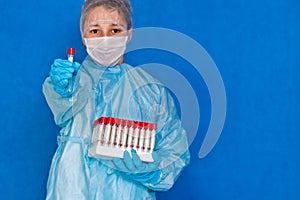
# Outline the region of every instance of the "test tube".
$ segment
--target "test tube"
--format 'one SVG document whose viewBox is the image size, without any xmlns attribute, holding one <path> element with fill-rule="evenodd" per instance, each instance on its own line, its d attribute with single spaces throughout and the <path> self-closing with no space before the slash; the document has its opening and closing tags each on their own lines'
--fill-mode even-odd
<svg viewBox="0 0 300 200">
<path fill-rule="evenodd" d="M 115 118 L 111 118 L 111 135 L 109 144 L 114 145 L 115 145 L 116 133 L 116 127 L 117 129 L 116 123 L 116 119 Z"/>
<path fill-rule="evenodd" d="M 116 119 L 117 132 L 116 133 L 116 144 L 114 144 L 118 147 L 121 147 L 122 145 L 121 141 L 122 135 L 122 120 L 120 119 Z"/>
<path fill-rule="evenodd" d="M 141 151 L 143 151 L 145 148 L 145 142 L 144 144 L 145 140 L 145 129 L 147 129 L 148 125 L 148 123 L 143 122 L 139 124 L 141 125 L 140 126 L 141 130 L 140 128 L 139 142 L 138 147 L 140 150 Z"/>
<path fill-rule="evenodd" d="M 150 149 L 150 142 L 151 134 L 150 125 L 149 123 L 145 131 L 145 142 L 144 140 L 145 151 L 149 151 Z"/>
<path fill-rule="evenodd" d="M 135 124 L 134 128 L 133 143 L 133 149 L 134 147 L 137 151 L 139 148 L 139 143 L 140 131 L 142 127 L 142 122 L 137 122 L 133 123 Z"/>
<path fill-rule="evenodd" d="M 156 129 L 156 124 L 151 124 L 150 127 L 151 132 L 150 145 L 150 149 L 149 149 L 151 153 L 154 149 L 155 143 Z"/>
<path fill-rule="evenodd" d="M 99 123 L 98 132 L 99 134 L 98 135 L 97 142 L 101 142 L 100 143 L 103 141 L 103 137 L 104 133 L 105 125 L 104 123 L 105 119 L 104 117 L 100 117 L 102 118 L 98 119 Z"/>
<path fill-rule="evenodd" d="M 122 128 L 123 126 L 122 133 L 122 141 L 121 143 L 124 149 L 125 148 L 127 147 L 127 137 L 128 133 L 127 120 L 122 120 Z"/>
<path fill-rule="evenodd" d="M 133 146 L 133 138 L 134 126 L 134 122 L 132 121 L 128 121 L 128 125 L 129 129 L 128 130 L 128 134 L 127 147 L 128 147 L 132 148 Z"/>
<path fill-rule="evenodd" d="M 111 119 L 112 118 L 109 117 L 105 118 L 104 124 L 105 124 L 104 140 L 104 143 L 107 144 L 109 143 L 109 141 L 111 133 Z"/>
<path fill-rule="evenodd" d="M 100 142 L 102 137 L 104 124 L 103 125 L 104 119 L 105 118 L 101 118 L 97 120 L 95 120 L 94 125 L 93 136 L 92 143 L 95 143 Z"/>
<path fill-rule="evenodd" d="M 68 60 L 73 63 L 74 60 L 75 50 L 74 48 L 68 48 Z M 67 92 L 70 93 L 72 92 L 72 83 L 73 85 L 72 80 L 72 76 L 71 79 L 68 80 L 68 85 Z"/>
</svg>

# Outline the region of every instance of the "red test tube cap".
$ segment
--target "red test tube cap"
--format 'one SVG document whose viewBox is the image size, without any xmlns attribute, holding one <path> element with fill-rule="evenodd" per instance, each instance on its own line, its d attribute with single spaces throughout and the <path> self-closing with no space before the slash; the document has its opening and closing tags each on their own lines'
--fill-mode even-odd
<svg viewBox="0 0 300 200">
<path fill-rule="evenodd" d="M 146 129 L 147 129 L 149 125 L 147 124 L 149 123 L 143 122 L 142 123 L 141 128 Z"/>
<path fill-rule="evenodd" d="M 106 125 L 110 123 L 110 117 L 106 117 L 104 120 L 104 124 Z"/>
<path fill-rule="evenodd" d="M 68 55 L 75 55 L 75 48 L 68 48 Z"/>
<path fill-rule="evenodd" d="M 143 125 L 144 129 L 150 129 L 150 124 L 146 122 L 145 121 Z"/>
<path fill-rule="evenodd" d="M 156 124 L 150 124 L 149 126 L 150 130 L 156 130 Z"/>
<path fill-rule="evenodd" d="M 144 122 L 138 122 L 137 125 L 138 128 L 142 129 L 144 126 Z"/>
<path fill-rule="evenodd" d="M 134 121 L 130 120 L 127 121 L 127 126 L 130 127 L 134 126 Z"/>
<path fill-rule="evenodd" d="M 121 124 L 122 122 L 122 120 L 118 118 L 115 118 L 115 122 L 117 126 L 123 125 Z"/>
<path fill-rule="evenodd" d="M 105 118 L 104 117 L 100 117 L 102 118 L 98 119 L 99 123 L 104 123 L 105 122 Z"/>
<path fill-rule="evenodd" d="M 127 120 L 122 119 L 121 122 L 122 126 L 125 126 L 123 127 L 127 126 Z"/>
<path fill-rule="evenodd" d="M 116 118 L 110 118 L 110 122 L 112 125 L 116 124 Z"/>
</svg>

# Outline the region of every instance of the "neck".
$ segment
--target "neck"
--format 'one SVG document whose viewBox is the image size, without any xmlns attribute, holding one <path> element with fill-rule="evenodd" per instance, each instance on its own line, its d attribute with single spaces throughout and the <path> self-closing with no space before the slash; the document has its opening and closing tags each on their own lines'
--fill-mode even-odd
<svg viewBox="0 0 300 200">
<path fill-rule="evenodd" d="M 124 62 L 124 56 L 122 56 L 122 57 L 118 63 L 117 64 L 117 65 L 125 63 Z"/>
</svg>

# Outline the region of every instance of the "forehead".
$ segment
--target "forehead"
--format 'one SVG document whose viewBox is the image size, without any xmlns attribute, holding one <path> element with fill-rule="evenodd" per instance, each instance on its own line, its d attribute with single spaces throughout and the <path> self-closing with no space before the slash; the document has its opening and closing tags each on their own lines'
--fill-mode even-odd
<svg viewBox="0 0 300 200">
<path fill-rule="evenodd" d="M 94 8 L 89 12 L 89 13 L 86 19 L 85 24 L 90 24 L 96 21 L 114 21 L 124 26 L 126 26 L 126 20 L 125 20 L 123 15 L 121 14 L 116 10 L 109 9 L 102 6 Z"/>
</svg>

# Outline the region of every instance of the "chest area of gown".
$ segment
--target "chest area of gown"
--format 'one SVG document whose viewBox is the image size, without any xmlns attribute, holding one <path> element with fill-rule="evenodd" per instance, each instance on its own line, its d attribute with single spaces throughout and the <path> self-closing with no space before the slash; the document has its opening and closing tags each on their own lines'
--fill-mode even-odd
<svg viewBox="0 0 300 200">
<path fill-rule="evenodd" d="M 140 82 L 136 81 L 132 77 L 116 76 L 112 76 L 106 77 L 104 76 L 99 79 L 95 89 L 95 118 L 106 117 L 113 117 L 129 119 L 136 120 L 150 120 L 151 117 L 149 115 L 153 110 L 159 102 L 159 96 L 157 92 L 157 87 L 150 85 L 145 84 L 141 85 Z"/>
</svg>

